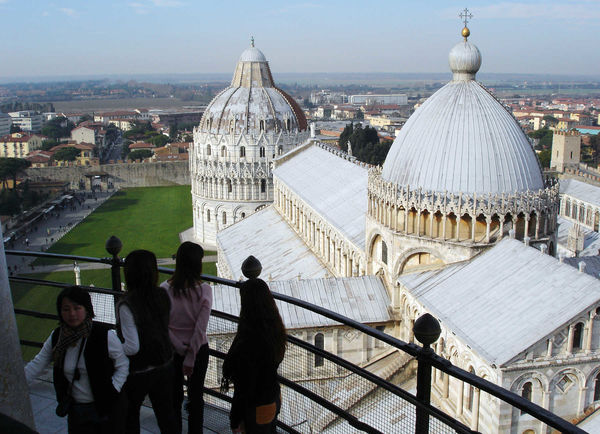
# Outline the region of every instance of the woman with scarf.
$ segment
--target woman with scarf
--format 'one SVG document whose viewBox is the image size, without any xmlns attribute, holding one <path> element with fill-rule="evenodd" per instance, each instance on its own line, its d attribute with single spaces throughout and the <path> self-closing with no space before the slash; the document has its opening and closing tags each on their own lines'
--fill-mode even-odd
<svg viewBox="0 0 600 434">
<path fill-rule="evenodd" d="M 88 434 L 121 432 L 122 422 L 116 415 L 120 391 L 128 375 L 129 363 L 120 341 L 113 330 L 102 324 L 93 322 L 94 312 L 89 293 L 78 286 L 71 286 L 61 291 L 57 298 L 56 305 L 59 318 L 59 327 L 53 331 L 36 357 L 25 366 L 25 374 L 29 385 L 54 361 L 53 373 L 54 385 L 58 404 L 57 411 L 58 416 L 68 416 L 68 433 L 73 434 L 83 433 Z"/>
<path fill-rule="evenodd" d="M 280 391 L 277 370 L 284 357 L 286 346 L 286 331 L 273 297 L 267 284 L 262 279 L 250 279 L 241 284 L 240 289 L 241 307 L 237 333 L 224 361 L 222 386 L 223 392 L 228 389 L 231 381 L 234 385 L 234 391 L 230 414 L 230 425 L 233 432 L 258 433 L 276 433 L 276 420 L 281 404 Z"/>
</svg>

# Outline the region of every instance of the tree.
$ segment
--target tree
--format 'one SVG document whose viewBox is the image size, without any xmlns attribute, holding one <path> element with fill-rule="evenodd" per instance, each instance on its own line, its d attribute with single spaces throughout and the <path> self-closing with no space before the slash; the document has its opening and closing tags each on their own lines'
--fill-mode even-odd
<svg viewBox="0 0 600 434">
<path fill-rule="evenodd" d="M 12 134 L 18 132 L 22 132 L 22 130 L 19 125 L 15 124 L 11 124 L 9 132 L 9 134 Z"/>
<path fill-rule="evenodd" d="M 536 149 L 541 150 L 546 149 L 551 147 L 552 143 L 553 135 L 553 131 L 546 127 L 541 129 L 534 131 L 528 133 L 529 137 L 533 138 L 538 140 L 538 144 L 536 145 Z"/>
<path fill-rule="evenodd" d="M 144 159 L 152 157 L 153 153 L 151 150 L 145 149 L 139 149 L 137 150 L 132 151 L 128 154 L 127 158 L 131 160 L 144 160 Z"/>
<path fill-rule="evenodd" d="M 55 146 L 59 145 L 59 144 L 58 140 L 54 139 L 46 139 L 42 141 L 41 149 L 46 151 L 50 149 Z"/>
<path fill-rule="evenodd" d="M 93 121 L 93 117 L 89 114 L 85 113 L 87 114 L 82 115 L 79 119 L 78 124 L 82 123 L 83 122 L 89 121 Z"/>
<path fill-rule="evenodd" d="M 551 150 L 549 149 L 545 149 L 538 153 L 538 157 L 541 165 L 544 168 L 548 168 L 550 167 L 551 159 Z"/>
<path fill-rule="evenodd" d="M 352 134 L 354 129 L 353 123 L 351 123 L 346 125 L 346 126 L 342 132 L 338 140 L 338 145 L 343 151 L 347 152 L 348 146 L 347 148 L 348 140 Z"/>
<path fill-rule="evenodd" d="M 17 158 L 0 158 L 0 178 L 2 181 L 3 188 L 7 188 L 7 180 L 12 178 L 13 182 L 13 189 L 17 188 L 16 187 L 16 180 L 18 176 L 24 172 L 27 167 L 30 167 L 31 163 L 25 159 Z"/>
<path fill-rule="evenodd" d="M 153 137 L 148 140 L 148 142 L 154 144 L 156 148 L 157 147 L 162 147 L 168 143 L 170 139 L 166 136 L 162 134 Z"/>
<path fill-rule="evenodd" d="M 71 131 L 75 126 L 73 123 L 63 116 L 59 116 L 47 122 L 45 126 L 42 128 L 41 133 L 46 136 L 55 139 L 57 139 L 70 136 Z"/>
<path fill-rule="evenodd" d="M 75 161 L 80 154 L 80 150 L 74 147 L 66 147 L 58 150 L 53 154 L 52 159 L 58 161 Z"/>
<path fill-rule="evenodd" d="M 550 115 L 545 115 L 543 118 L 544 121 L 546 121 L 546 125 L 555 125 L 559 122 L 558 119 Z"/>
</svg>

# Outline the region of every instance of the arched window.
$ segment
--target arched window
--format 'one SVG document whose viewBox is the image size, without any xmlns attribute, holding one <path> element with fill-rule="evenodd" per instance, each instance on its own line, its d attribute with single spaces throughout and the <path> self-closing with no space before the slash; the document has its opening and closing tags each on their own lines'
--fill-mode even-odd
<svg viewBox="0 0 600 434">
<path fill-rule="evenodd" d="M 568 198 L 565 202 L 565 208 L 564 213 L 565 211 L 565 216 L 570 217 L 571 215 L 571 203 L 569 199 Z"/>
<path fill-rule="evenodd" d="M 595 401 L 600 400 L 600 373 L 598 373 L 595 378 L 594 383 L 594 393 L 593 400 Z"/>
<path fill-rule="evenodd" d="M 467 407 L 469 411 L 473 411 L 474 391 L 474 386 L 470 384 L 468 384 L 467 393 Z M 475 374 L 475 372 L 473 368 L 472 367 L 468 370 L 471 374 Z"/>
<path fill-rule="evenodd" d="M 222 214 L 222 223 L 225 224 L 227 223 L 226 211 L 225 213 L 225 210 Z"/>
<path fill-rule="evenodd" d="M 259 153 L 260 157 L 265 157 L 265 149 L 264 147 L 260 147 Z"/>
<path fill-rule="evenodd" d="M 242 146 L 240 148 L 240 157 L 245 157 L 246 155 L 245 148 L 246 147 Z"/>
<path fill-rule="evenodd" d="M 291 127 L 291 123 L 290 119 L 287 119 L 286 122 L 286 129 L 289 131 Z"/>
<path fill-rule="evenodd" d="M 317 333 L 314 338 L 314 343 L 315 347 L 321 350 L 325 349 L 324 348 L 324 335 L 321 333 Z M 319 367 L 324 365 L 324 357 L 319 354 L 315 354 L 314 365 L 315 367 Z"/>
<path fill-rule="evenodd" d="M 584 326 L 583 323 L 577 323 L 574 328 L 573 337 L 573 350 L 580 349 L 582 348 L 583 334 L 583 330 Z"/>
<path fill-rule="evenodd" d="M 382 240 L 381 249 L 381 261 L 386 264 L 387 264 L 388 258 L 388 252 L 386 243 L 383 241 Z"/>
<path fill-rule="evenodd" d="M 245 212 L 244 214 L 242 211 L 241 216 L 242 219 L 245 218 L 246 214 L 245 216 Z"/>
<path fill-rule="evenodd" d="M 282 155 L 283 151 L 283 147 L 281 146 L 282 145 L 278 146 L 278 155 Z"/>
<path fill-rule="evenodd" d="M 260 184 L 260 191 L 261 193 L 265 193 L 266 191 L 266 181 L 265 179 L 261 179 Z"/>
<path fill-rule="evenodd" d="M 227 155 L 227 148 L 224 146 L 222 146 L 221 149 L 221 157 L 226 157 Z"/>
<path fill-rule="evenodd" d="M 206 151 L 206 155 L 209 156 L 211 155 L 211 146 L 209 145 L 207 145 Z"/>
<path fill-rule="evenodd" d="M 232 191 L 232 182 L 229 178 L 227 181 L 227 189 L 230 194 Z"/>
<path fill-rule="evenodd" d="M 521 396 L 525 399 L 529 400 L 530 402 L 532 399 L 532 383 L 530 382 L 526 382 L 522 387 Z M 525 411 L 521 410 L 521 414 L 525 413 L 523 412 Z"/>
<path fill-rule="evenodd" d="M 207 210 L 207 222 L 210 222 L 211 220 L 211 215 L 210 210 Z"/>
<path fill-rule="evenodd" d="M 260 120 L 259 124 L 260 128 L 260 131 L 264 131 L 265 129 L 265 122 L 264 120 Z"/>
</svg>

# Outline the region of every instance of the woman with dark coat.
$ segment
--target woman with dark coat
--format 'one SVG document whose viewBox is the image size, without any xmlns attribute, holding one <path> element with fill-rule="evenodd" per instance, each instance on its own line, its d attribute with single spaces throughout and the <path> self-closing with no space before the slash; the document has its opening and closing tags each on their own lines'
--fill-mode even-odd
<svg viewBox="0 0 600 434">
<path fill-rule="evenodd" d="M 94 312 L 89 292 L 77 286 L 72 286 L 62 290 L 57 298 L 56 305 L 59 318 L 59 327 L 53 331 L 35 358 L 26 365 L 25 374 L 29 385 L 54 361 L 53 376 L 58 405 L 57 414 L 68 417 L 68 432 L 72 434 L 79 433 L 86 434 L 122 432 L 122 421 L 118 417 L 119 395 L 128 373 L 129 363 L 122 346 L 114 331 L 102 324 L 93 322 Z"/>
<path fill-rule="evenodd" d="M 276 419 L 280 409 L 281 401 L 277 370 L 284 357 L 286 346 L 286 331 L 273 297 L 266 283 L 260 279 L 251 279 L 242 283 L 240 288 L 241 308 L 237 333 L 223 364 L 223 389 L 227 390 L 231 381 L 234 385 L 234 392 L 230 415 L 230 426 L 234 432 L 259 433 L 276 433 Z"/>
<path fill-rule="evenodd" d="M 158 287 L 158 271 L 156 257 L 151 251 L 137 250 L 132 252 L 125 258 L 124 273 L 127 292 L 118 305 L 117 312 L 118 331 L 123 341 L 124 350 L 130 361 L 130 374 L 125 387 L 128 400 L 128 405 L 126 429 L 128 433 L 138 434 L 140 430 L 140 408 L 145 397 L 149 396 L 161 433 L 176 433 L 177 429 L 172 398 L 172 366 L 173 352 L 168 332 L 170 304 L 169 297 L 163 289 Z"/>
</svg>

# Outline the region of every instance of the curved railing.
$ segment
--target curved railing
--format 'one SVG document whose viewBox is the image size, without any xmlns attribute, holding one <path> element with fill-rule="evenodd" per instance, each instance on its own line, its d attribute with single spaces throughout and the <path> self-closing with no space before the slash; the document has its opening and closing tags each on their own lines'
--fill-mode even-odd
<svg viewBox="0 0 600 434">
<path fill-rule="evenodd" d="M 469 427 L 430 404 L 432 367 L 489 394 L 519 410 L 527 413 L 548 426 L 565 433 L 584 433 L 580 429 L 545 409 L 497 385 L 452 365 L 449 361 L 435 354 L 429 346 L 439 335 L 439 323 L 427 313 L 415 323 L 415 335 L 424 346 L 404 342 L 376 329 L 321 307 L 283 294 L 273 293 L 276 300 L 327 318 L 355 333 L 376 340 L 378 345 L 384 347 L 381 358 L 383 369 L 378 369 L 376 361 L 369 366 L 359 366 L 293 335 L 288 336 L 288 350 L 280 368 L 280 378 L 282 386 L 282 410 L 279 416 L 278 427 L 285 432 L 352 432 L 361 431 L 370 433 L 391 432 L 413 432 L 418 433 L 441 432 L 473 433 Z M 219 389 L 222 362 L 237 328 L 237 316 L 228 313 L 212 310 L 209 327 L 210 359 L 205 386 L 205 402 L 228 412 L 232 394 L 223 394 Z M 103 258 L 7 250 L 6 255 L 27 256 L 107 264 L 111 266 L 112 289 L 82 286 L 96 296 L 94 310 L 105 322 L 114 323 L 114 301 L 123 295 L 120 290 L 120 268 L 124 263 L 118 256 L 121 246 L 119 240 L 113 237 L 107 243 L 107 249 L 113 257 Z M 395 385 L 406 370 L 414 369 L 415 360 L 417 365 L 416 394 Z M 11 282 L 23 285 L 41 285 L 61 288 L 71 284 L 18 276 L 9 278 Z M 58 319 L 55 314 L 27 309 L 15 308 L 15 314 L 48 319 Z M 237 289 L 240 282 L 203 274 L 204 281 Z M 260 272 L 260 264 L 254 257 L 243 266 L 243 274 L 255 278 Z M 41 342 L 22 339 L 21 344 L 41 347 Z M 159 267 L 161 273 L 170 274 L 174 270 Z M 320 367 L 311 371 L 311 365 L 318 360 Z"/>
</svg>

